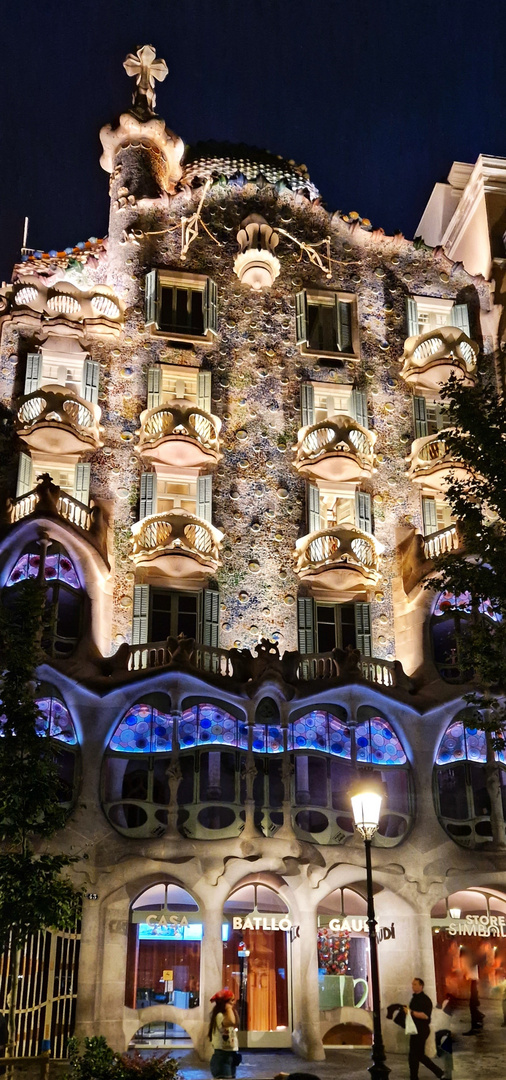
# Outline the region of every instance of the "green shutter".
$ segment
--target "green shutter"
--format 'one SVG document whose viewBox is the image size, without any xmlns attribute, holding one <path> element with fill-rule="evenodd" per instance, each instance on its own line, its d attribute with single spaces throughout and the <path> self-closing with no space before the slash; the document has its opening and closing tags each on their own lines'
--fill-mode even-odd
<svg viewBox="0 0 506 1080">
<path fill-rule="evenodd" d="M 212 476 L 208 474 L 197 478 L 196 514 L 208 523 L 212 523 Z"/>
<path fill-rule="evenodd" d="M 207 279 L 204 300 L 204 331 L 209 330 L 213 335 L 217 334 L 217 287 L 215 282 L 211 279 Z"/>
<path fill-rule="evenodd" d="M 349 353 L 353 352 L 351 333 L 351 304 L 336 297 L 336 317 L 337 349 L 342 352 Z"/>
<path fill-rule="evenodd" d="M 315 485 L 308 482 L 307 487 L 308 526 L 309 533 L 320 531 L 321 525 L 320 502 L 320 495 L 319 488 Z"/>
<path fill-rule="evenodd" d="M 132 644 L 137 645 L 146 643 L 148 639 L 149 599 L 150 586 L 146 585 L 134 585 L 133 612 L 132 637 Z"/>
<path fill-rule="evenodd" d="M 313 602 L 312 598 L 304 597 L 298 597 L 298 640 L 299 652 L 305 654 L 314 652 L 314 615 Z"/>
<path fill-rule="evenodd" d="M 161 369 L 160 365 L 154 365 L 148 368 L 148 380 L 147 403 L 148 410 L 156 408 L 160 405 L 161 383 Z"/>
<path fill-rule="evenodd" d="M 307 344 L 307 301 L 305 289 L 304 290 L 296 294 L 295 298 L 296 312 L 296 344 Z"/>
<path fill-rule="evenodd" d="M 437 507 L 435 498 L 423 496 L 422 499 L 422 514 L 424 535 L 427 536 L 438 531 L 437 514 Z"/>
<path fill-rule="evenodd" d="M 211 371 L 199 371 L 197 375 L 197 405 L 207 413 L 211 413 Z"/>
<path fill-rule="evenodd" d="M 42 369 L 42 353 L 28 353 L 26 360 L 26 370 L 25 377 L 24 394 L 27 395 L 38 389 L 41 383 Z"/>
<path fill-rule="evenodd" d="M 363 656 L 369 657 L 372 655 L 370 605 L 364 602 L 356 602 L 354 606 L 355 614 L 356 647 Z"/>
<path fill-rule="evenodd" d="M 90 359 L 86 359 L 83 366 L 82 385 L 82 397 L 87 401 L 94 404 L 98 403 L 99 379 L 99 363 Z"/>
<path fill-rule="evenodd" d="M 419 332 L 418 307 L 416 302 L 413 298 L 408 296 L 406 299 L 406 321 L 407 337 L 418 336 Z"/>
<path fill-rule="evenodd" d="M 450 319 L 451 325 L 459 328 L 470 338 L 470 330 L 469 309 L 467 304 L 454 304 L 450 313 Z"/>
<path fill-rule="evenodd" d="M 219 591 L 205 588 L 203 596 L 203 644 L 208 646 L 217 648 L 219 644 L 219 614 L 220 608 Z"/>
<path fill-rule="evenodd" d="M 74 497 L 80 502 L 87 506 L 89 505 L 90 476 L 91 468 L 90 463 L 78 463 L 75 468 L 74 491 Z"/>
<path fill-rule="evenodd" d="M 16 497 L 23 496 L 32 490 L 33 477 L 32 461 L 29 456 L 21 451 L 19 458 L 16 493 Z"/>
<path fill-rule="evenodd" d="M 422 438 L 428 436 L 428 429 L 427 408 L 426 399 L 422 396 L 415 395 L 413 398 L 413 411 L 414 421 L 415 439 Z"/>
<path fill-rule="evenodd" d="M 356 492 L 356 521 L 357 527 L 366 533 L 372 534 L 372 511 L 371 496 L 369 493 L 358 490 Z"/>
<path fill-rule="evenodd" d="M 148 473 L 146 472 L 141 474 L 140 481 L 140 493 L 139 516 L 139 520 L 152 515 L 156 512 L 156 484 L 157 478 L 156 473 Z"/>
<path fill-rule="evenodd" d="M 146 274 L 145 283 L 145 323 L 147 327 L 152 326 L 157 327 L 158 321 L 158 297 L 159 287 L 157 270 L 152 270 Z"/>
<path fill-rule="evenodd" d="M 301 426 L 303 427 L 313 425 L 315 422 L 314 388 L 312 384 L 307 382 L 301 384 Z"/>
<path fill-rule="evenodd" d="M 353 388 L 351 396 L 351 412 L 354 419 L 365 428 L 368 429 L 369 425 L 368 418 L 367 395 L 366 392 Z"/>
</svg>

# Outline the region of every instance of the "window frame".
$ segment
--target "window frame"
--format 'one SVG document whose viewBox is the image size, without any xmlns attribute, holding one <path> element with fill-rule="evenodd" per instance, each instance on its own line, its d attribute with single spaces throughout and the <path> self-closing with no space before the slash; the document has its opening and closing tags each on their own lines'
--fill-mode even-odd
<svg viewBox="0 0 506 1080">
<path fill-rule="evenodd" d="M 152 336 L 172 341 L 178 341 L 198 344 L 213 343 L 217 332 L 217 288 L 213 279 L 208 275 L 185 273 L 164 269 L 152 269 L 145 276 L 145 326 Z M 163 287 L 186 289 L 187 292 L 197 292 L 202 294 L 203 332 L 198 332 L 189 327 L 187 333 L 162 329 L 159 325 L 162 300 L 162 291 Z"/>
<path fill-rule="evenodd" d="M 296 338 L 302 354 L 328 359 L 332 361 L 349 360 L 357 362 L 360 360 L 360 347 L 357 294 L 340 290 L 325 290 L 308 287 L 302 290 L 296 295 L 296 317 L 297 321 Z M 316 349 L 311 347 L 308 338 L 308 308 L 310 304 L 335 308 L 336 302 L 340 302 L 348 304 L 350 308 L 350 331 L 352 351 L 341 351 L 337 346 L 337 333 L 338 329 L 336 324 L 336 350 Z"/>
</svg>

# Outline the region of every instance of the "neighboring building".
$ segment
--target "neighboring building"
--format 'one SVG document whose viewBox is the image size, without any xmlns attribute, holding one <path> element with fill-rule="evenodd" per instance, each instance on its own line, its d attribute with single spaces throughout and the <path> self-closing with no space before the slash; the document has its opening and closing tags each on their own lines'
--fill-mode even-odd
<svg viewBox="0 0 506 1080">
<path fill-rule="evenodd" d="M 467 217 L 465 245 L 445 250 L 386 236 L 357 214 L 327 213 L 305 168 L 254 148 L 208 145 L 187 149 L 154 112 L 153 79 L 167 71 L 146 47 L 125 64 L 138 77 L 133 107 L 100 133 L 111 195 L 110 234 L 59 252 L 25 252 L 2 296 L 0 382 L 6 430 L 18 432 L 3 453 L 4 523 L 0 545 L 0 583 L 6 603 L 26 576 L 44 575 L 52 618 L 46 633 L 41 699 L 54 739 L 66 746 L 59 760 L 70 815 L 65 840 L 83 859 L 74 872 L 85 893 L 77 984 L 77 935 L 42 935 L 25 961 L 21 1053 L 46 1036 L 61 1056 L 77 999 L 77 1032 L 105 1035 L 114 1046 L 192 1043 L 204 1057 L 209 1000 L 222 983 L 248 988 L 241 1007 L 244 1045 L 294 1048 L 307 1058 L 322 1058 L 325 1045 L 362 1042 L 371 1031 L 363 844 L 353 834 L 348 789 L 359 765 L 373 765 L 389 792 L 373 850 L 382 1001 L 403 1000 L 414 974 L 424 975 L 430 994 L 465 996 L 464 949 L 473 941 L 485 1000 L 506 969 L 506 859 L 493 844 L 483 738 L 463 729 L 465 677 L 455 662 L 455 636 L 469 615 L 465 597 L 438 596 L 425 589 L 437 553 L 459 546 L 459 533 L 445 500 L 445 483 L 454 464 L 446 450 L 439 385 L 452 372 L 472 381 L 478 360 L 499 373 L 502 310 L 497 236 L 485 216 Z M 477 169 L 460 166 L 457 183 L 430 214 L 430 243 L 439 244 L 473 200 Z M 494 187 L 494 222 L 506 212 L 506 195 Z M 53 964 L 57 974 L 40 987 L 40 973 Z M 467 913 L 484 916 L 480 922 L 457 922 Z M 505 758 L 496 764 L 506 790 Z M 397 1029 L 384 1030 L 393 1047 Z"/>
</svg>

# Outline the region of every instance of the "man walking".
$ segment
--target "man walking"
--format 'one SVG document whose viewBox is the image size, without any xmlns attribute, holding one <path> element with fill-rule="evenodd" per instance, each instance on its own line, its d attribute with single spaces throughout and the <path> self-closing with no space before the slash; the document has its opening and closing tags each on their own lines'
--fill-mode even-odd
<svg viewBox="0 0 506 1080">
<path fill-rule="evenodd" d="M 410 1039 L 409 1056 L 410 1080 L 418 1080 L 418 1072 L 420 1062 L 441 1080 L 444 1078 L 444 1072 L 425 1055 L 425 1044 L 429 1034 L 432 1009 L 432 1003 L 429 997 L 424 992 L 424 980 L 415 977 L 412 982 L 413 995 L 409 1004 L 405 1009 L 406 1013 L 410 1012 L 417 1030 L 416 1034 L 411 1034 Z"/>
</svg>

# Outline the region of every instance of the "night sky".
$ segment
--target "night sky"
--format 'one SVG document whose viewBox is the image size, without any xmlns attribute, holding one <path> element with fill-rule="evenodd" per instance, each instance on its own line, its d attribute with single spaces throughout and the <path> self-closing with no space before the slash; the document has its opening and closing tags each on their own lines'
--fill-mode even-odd
<svg viewBox="0 0 506 1080">
<path fill-rule="evenodd" d="M 435 181 L 445 179 L 453 160 L 474 162 L 479 153 L 506 156 L 506 5 L 483 5 L 471 0 L 187 0 L 24 0 L 16 6 L 4 0 L 1 4 L 1 79 L 0 276 L 8 277 L 19 250 L 25 213 L 30 217 L 29 246 L 60 249 L 108 231 L 108 177 L 99 167 L 99 127 L 129 107 L 133 85 L 121 66 L 126 53 L 151 42 L 169 66 L 169 76 L 157 89 L 157 111 L 186 143 L 212 138 L 255 145 L 306 164 L 329 209 L 356 210 L 390 233 L 398 229 L 412 237 Z"/>
</svg>

